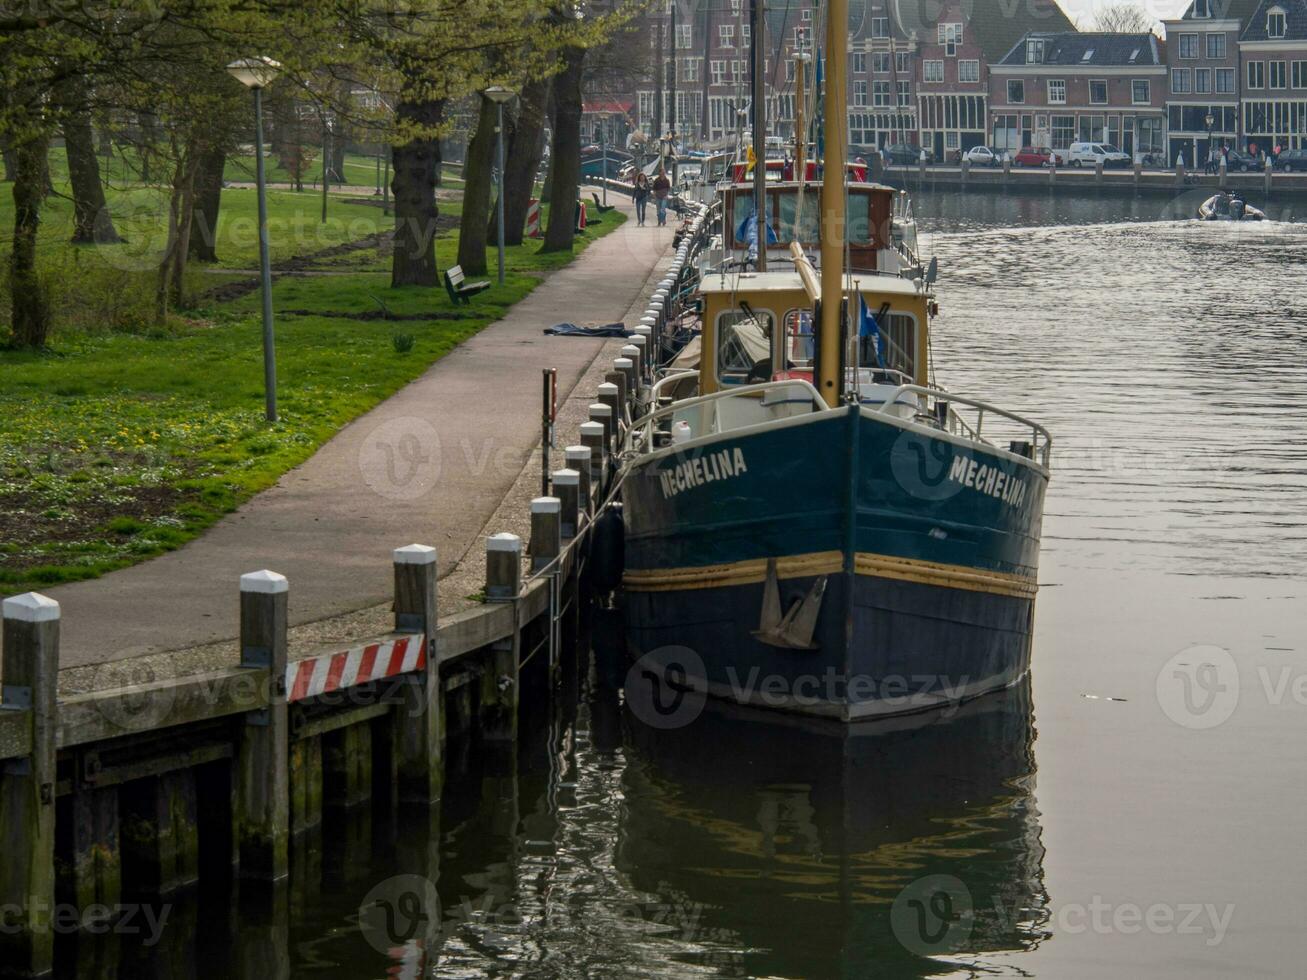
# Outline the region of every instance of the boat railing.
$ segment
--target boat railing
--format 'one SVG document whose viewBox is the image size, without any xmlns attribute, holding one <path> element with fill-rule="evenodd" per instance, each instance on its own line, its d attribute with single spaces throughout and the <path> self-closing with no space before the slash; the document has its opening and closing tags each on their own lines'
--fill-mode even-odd
<svg viewBox="0 0 1307 980">
<path fill-rule="evenodd" d="M 812 412 L 823 410 L 826 406 L 816 388 L 803 379 L 787 379 L 733 388 L 679 400 L 670 405 L 659 407 L 632 421 L 626 437 L 626 451 L 646 452 L 658 447 L 655 434 L 662 431 L 667 445 L 674 445 L 671 431 L 662 429 L 661 422 L 697 420 L 691 439 L 744 426 L 723 418 L 722 407 L 733 401 L 745 399 L 760 402 L 765 407 L 773 407 L 780 402 L 767 403 L 768 394 L 792 391 L 804 397 L 785 400 L 784 404 L 807 403 Z M 682 372 L 662 378 L 653 388 L 654 405 L 660 385 L 697 372 Z"/>
<path fill-rule="evenodd" d="M 1034 421 L 986 402 L 933 387 L 911 384 L 906 384 L 898 387 L 877 411 L 881 413 L 892 412 L 895 401 L 902 395 L 919 395 L 925 402 L 925 414 L 953 434 L 978 442 L 989 442 L 982 433 L 986 415 L 995 416 L 1016 424 L 1021 429 L 1030 429 L 1030 458 L 1038 460 L 1043 467 L 1048 468 L 1051 454 L 1052 436 L 1045 427 Z M 969 424 L 955 408 L 959 404 L 970 406 L 977 411 L 975 425 Z M 940 420 L 938 406 L 947 405 L 946 420 Z"/>
</svg>

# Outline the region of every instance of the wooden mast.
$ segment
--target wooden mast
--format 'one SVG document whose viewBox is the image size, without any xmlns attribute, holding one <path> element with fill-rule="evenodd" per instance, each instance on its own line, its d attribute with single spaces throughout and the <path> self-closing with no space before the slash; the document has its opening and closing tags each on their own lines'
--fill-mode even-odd
<svg viewBox="0 0 1307 980">
<path fill-rule="evenodd" d="M 764 67 L 765 63 L 765 0 L 752 0 L 751 11 L 751 58 L 753 127 L 752 142 L 755 160 L 753 173 L 758 251 L 755 267 L 758 272 L 767 271 L 767 236 L 766 167 L 765 141 L 767 126 Z"/>
<path fill-rule="evenodd" d="M 808 59 L 806 53 L 798 52 L 795 57 L 796 64 L 795 87 L 796 143 L 794 162 L 794 179 L 801 182 L 806 178 L 806 155 L 805 82 L 806 68 Z"/>
<path fill-rule="evenodd" d="M 825 38 L 826 60 L 824 103 L 824 124 L 825 128 L 822 193 L 820 268 L 822 298 L 815 382 L 817 389 L 828 406 L 833 408 L 840 404 L 843 382 L 839 376 L 842 359 L 841 328 L 843 313 L 843 292 L 846 213 L 845 197 L 847 126 L 846 101 L 848 0 L 828 0 Z"/>
</svg>

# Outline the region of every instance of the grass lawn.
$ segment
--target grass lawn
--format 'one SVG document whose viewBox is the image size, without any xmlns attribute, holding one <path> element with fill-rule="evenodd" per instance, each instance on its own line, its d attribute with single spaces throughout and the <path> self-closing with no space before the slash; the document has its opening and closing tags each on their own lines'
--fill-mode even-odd
<svg viewBox="0 0 1307 980">
<path fill-rule="evenodd" d="M 71 205 L 53 198 L 42 229 L 42 262 L 55 291 L 61 322 L 48 353 L 0 351 L 0 594 L 91 577 L 178 546 L 303 460 L 347 422 L 374 406 L 530 292 L 544 272 L 568 263 L 570 255 L 537 255 L 538 243 L 508 249 L 506 285 L 483 292 L 469 307 L 454 308 L 443 288 L 390 289 L 386 248 L 374 235 L 390 223 L 377 207 L 332 197 L 327 226 L 306 196 L 288 192 L 269 195 L 274 261 L 310 257 L 304 264 L 327 275 L 282 278 L 274 285 L 280 422 L 264 422 L 258 290 L 233 290 L 229 300 L 201 299 L 165 329 L 131 329 L 131 321 L 96 324 L 94 312 L 120 292 L 123 306 L 140 305 L 151 274 L 143 268 L 159 233 L 159 218 L 144 205 L 126 246 L 70 247 L 60 225 Z M 251 191 L 224 191 L 219 274 L 196 269 L 192 284 L 198 296 L 213 285 L 250 278 L 237 272 L 257 266 L 257 240 L 251 232 L 256 199 Z M 457 227 L 443 231 L 437 242 L 440 268 L 453 263 Z M 578 240 L 576 251 L 622 224 L 615 211 Z M 130 189 L 112 192 L 115 211 L 155 192 Z M 10 185 L 0 184 L 0 222 L 12 222 Z M 364 247 L 315 260 L 313 253 L 354 241 Z M 458 201 L 442 201 L 442 215 L 457 216 Z"/>
</svg>

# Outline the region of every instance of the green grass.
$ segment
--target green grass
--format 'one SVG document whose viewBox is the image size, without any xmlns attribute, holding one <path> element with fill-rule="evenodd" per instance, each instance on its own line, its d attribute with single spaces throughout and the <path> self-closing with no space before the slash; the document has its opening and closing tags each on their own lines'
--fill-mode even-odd
<svg viewBox="0 0 1307 980">
<path fill-rule="evenodd" d="M 202 300 L 163 329 L 112 321 L 123 313 L 104 304 L 148 308 L 149 272 L 133 266 L 132 248 L 144 254 L 162 233 L 158 217 L 141 205 L 133 241 L 124 246 L 73 248 L 59 229 L 70 205 L 54 198 L 42 229 L 42 265 L 56 289 L 60 323 L 49 352 L 0 351 L 0 590 L 6 593 L 95 576 L 179 546 L 304 459 L 341 427 L 421 374 L 429 365 L 526 296 L 545 272 L 570 262 L 571 255 L 539 255 L 537 242 L 507 250 L 507 279 L 456 310 L 442 287 L 390 289 L 387 257 L 376 245 L 310 264 L 337 274 L 282 279 L 274 286 L 280 422 L 264 422 L 258 290 L 225 302 Z M 337 221 L 321 227 L 318 212 L 295 193 L 272 193 L 269 200 L 274 260 L 302 256 L 374 234 L 384 220 L 379 209 L 333 199 L 328 208 Z M 219 253 L 223 270 L 254 268 L 258 242 L 240 232 L 254 213 L 254 192 L 225 191 Z M 437 239 L 440 268 L 453 262 L 457 244 L 455 228 Z M 577 250 L 622 224 L 617 212 L 577 241 Z M 245 277 L 234 271 L 216 275 L 196 270 L 195 289 Z M 114 191 L 113 207 L 125 207 L 152 190 Z M 0 184 L 0 223 L 13 221 L 8 185 Z M 411 320 L 349 318 L 382 310 Z M 457 202 L 442 202 L 442 214 L 458 214 Z M 488 256 L 493 281 L 494 250 Z"/>
</svg>

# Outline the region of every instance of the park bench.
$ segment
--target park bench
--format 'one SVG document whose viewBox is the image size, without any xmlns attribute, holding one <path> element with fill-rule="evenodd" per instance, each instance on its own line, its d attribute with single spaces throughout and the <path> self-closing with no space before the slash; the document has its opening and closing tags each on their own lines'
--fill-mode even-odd
<svg viewBox="0 0 1307 980">
<path fill-rule="evenodd" d="M 602 215 L 607 213 L 613 210 L 615 206 L 601 204 L 598 193 L 592 191 L 592 196 L 597 212 Z"/>
<path fill-rule="evenodd" d="M 456 305 L 460 303 L 469 304 L 471 296 L 475 295 L 489 288 L 491 284 L 487 281 L 468 283 L 460 265 L 454 265 L 447 270 L 444 277 L 446 287 L 452 302 Z"/>
</svg>

